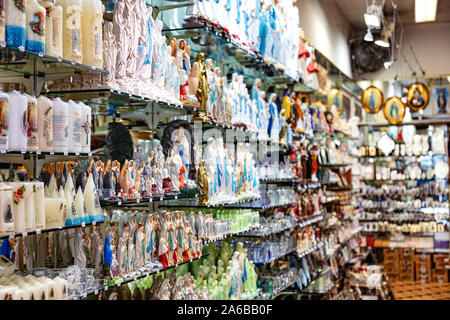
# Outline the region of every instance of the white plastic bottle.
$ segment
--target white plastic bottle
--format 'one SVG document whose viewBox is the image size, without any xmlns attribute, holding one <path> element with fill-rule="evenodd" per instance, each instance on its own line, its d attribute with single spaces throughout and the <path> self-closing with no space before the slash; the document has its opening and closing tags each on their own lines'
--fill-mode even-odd
<svg viewBox="0 0 450 320">
<path fill-rule="evenodd" d="M 63 8 L 63 58 L 68 60 L 77 62 L 82 64 L 83 60 L 82 25 L 82 0 L 60 0 L 60 3 Z"/>
<path fill-rule="evenodd" d="M 40 151 L 45 152 L 49 152 L 52 150 L 53 138 L 53 102 L 45 96 L 41 96 L 37 99 L 38 105 L 38 112 L 37 110 L 38 118 L 38 139 L 39 147 Z"/>
<path fill-rule="evenodd" d="M 10 98 L 9 119 L 9 128 L 8 132 L 10 137 L 14 137 L 14 139 L 9 139 L 9 151 L 26 151 L 27 147 L 27 135 L 26 128 L 27 98 L 26 96 L 17 91 L 13 91 L 9 93 Z"/>
<path fill-rule="evenodd" d="M 68 139 L 69 135 L 68 116 L 68 104 L 59 98 L 55 98 L 53 101 L 53 142 L 52 147 L 54 152 L 68 152 L 68 145 L 69 141 Z"/>
<path fill-rule="evenodd" d="M 100 0 L 83 0 L 82 22 L 83 54 L 83 64 L 97 67 L 98 68 L 103 68 L 103 18 L 104 6 Z"/>
<path fill-rule="evenodd" d="M 26 12 L 27 14 L 26 37 L 26 49 L 32 51 L 45 53 L 45 27 L 46 13 L 45 8 L 40 5 L 36 0 L 27 0 Z"/>
<path fill-rule="evenodd" d="M 5 4 L 6 19 L 5 22 L 6 25 L 5 30 L 6 41 L 8 45 L 16 47 L 21 47 L 25 48 L 26 44 L 26 0 L 5 0 L 4 4 Z"/>
<path fill-rule="evenodd" d="M 26 123 L 27 141 L 27 151 L 33 152 L 38 150 L 39 146 L 38 137 L 38 128 L 37 101 L 36 97 L 33 97 L 27 94 L 25 94 L 27 101 Z"/>
<path fill-rule="evenodd" d="M 7 151 L 9 147 L 9 137 L 8 133 L 9 129 L 9 115 L 10 109 L 9 111 L 10 105 L 9 96 L 7 93 L 0 91 L 0 150 L 2 150 Z"/>
<path fill-rule="evenodd" d="M 63 53 L 63 35 L 62 37 L 63 10 L 61 6 L 57 4 L 55 0 L 49 1 L 38 1 L 44 7 L 46 11 L 45 30 L 45 53 L 50 56 L 57 57 L 62 57 Z"/>
<path fill-rule="evenodd" d="M 91 137 L 91 108 L 83 103 L 81 102 L 80 102 L 82 118 L 81 123 L 81 152 L 84 153 L 89 153 L 91 150 L 91 141 L 90 143 Z"/>
<path fill-rule="evenodd" d="M 81 153 L 81 142 L 82 120 L 82 116 L 81 109 L 82 109 L 80 105 L 70 100 L 68 103 L 68 114 L 69 136 L 69 144 L 68 151 L 72 153 Z"/>
</svg>

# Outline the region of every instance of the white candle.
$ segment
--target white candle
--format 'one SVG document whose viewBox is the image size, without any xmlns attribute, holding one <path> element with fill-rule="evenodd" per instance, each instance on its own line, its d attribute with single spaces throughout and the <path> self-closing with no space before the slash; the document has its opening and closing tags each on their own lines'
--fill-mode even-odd
<svg viewBox="0 0 450 320">
<path fill-rule="evenodd" d="M 63 47 L 62 25 L 63 11 L 62 7 L 55 2 L 43 1 L 38 2 L 44 7 L 46 11 L 45 30 L 45 46 L 46 54 L 51 56 L 58 57 L 62 57 Z"/>
<path fill-rule="evenodd" d="M 82 25 L 81 27 L 82 19 L 82 0 L 60 0 L 60 3 L 63 8 L 63 57 L 68 60 L 77 62 L 81 64 L 83 60 L 82 47 Z"/>
<path fill-rule="evenodd" d="M 9 100 L 9 95 L 8 94 L 1 91 L 0 92 L 0 150 L 8 150 L 9 146 L 8 132 L 9 122 L 9 108 L 10 103 Z"/>
<path fill-rule="evenodd" d="M 97 191 L 93 179 L 92 174 L 89 174 L 89 177 L 86 183 L 84 194 L 84 198 L 86 206 L 87 212 L 89 215 L 91 221 L 103 221 L 104 219 L 103 214 L 99 200 Z"/>
<path fill-rule="evenodd" d="M 81 107 L 82 115 L 82 119 L 81 126 L 82 124 L 81 133 L 81 152 L 84 153 L 89 153 L 91 150 L 90 146 L 91 134 L 90 125 L 91 127 L 91 108 L 88 106 L 80 102 L 79 104 Z"/>
<path fill-rule="evenodd" d="M 27 94 L 25 94 L 27 101 L 26 123 L 27 145 L 27 151 L 33 152 L 39 150 L 38 135 L 38 126 L 37 103 L 37 99 Z"/>
<path fill-rule="evenodd" d="M 53 174 L 50 182 L 47 192 L 46 191 L 47 196 L 44 200 L 45 202 L 45 224 L 46 228 L 56 228 L 64 226 L 65 218 L 65 211 L 66 201 L 64 195 L 61 198 L 58 192 L 56 186 L 56 180 Z"/>
<path fill-rule="evenodd" d="M 0 286 L 0 301 L 9 300 L 18 300 L 17 297 L 17 286 L 7 285 L 5 286 Z"/>
<path fill-rule="evenodd" d="M 21 291 L 22 289 L 21 295 L 22 293 L 20 301 L 21 300 L 33 300 L 33 299 L 37 292 L 36 288 L 33 287 L 26 283 L 22 284 L 20 287 Z"/>
<path fill-rule="evenodd" d="M 7 44 L 16 47 L 25 47 L 26 43 L 26 0 L 5 0 L 6 21 L 5 19 L 6 26 L 5 31 Z"/>
<path fill-rule="evenodd" d="M 104 6 L 100 0 L 83 0 L 82 24 L 83 42 L 83 63 L 86 65 L 91 65 L 99 68 L 103 68 L 103 29 L 102 31 Z"/>
<path fill-rule="evenodd" d="M 40 151 L 45 152 L 49 152 L 52 150 L 53 136 L 53 102 L 45 96 L 42 96 L 37 99 L 38 105 L 38 139 L 39 147 Z"/>
<path fill-rule="evenodd" d="M 33 296 L 33 300 L 47 300 L 46 293 L 46 286 L 42 283 L 39 281 L 37 281 L 36 277 L 35 277 L 31 275 L 27 275 L 25 278 L 26 280 L 26 284 L 27 284 L 34 288 Z"/>
<path fill-rule="evenodd" d="M 9 94 L 10 96 L 9 121 L 9 128 L 8 132 L 11 137 L 14 137 L 14 139 L 10 139 L 9 144 L 9 151 L 25 151 L 27 148 L 27 138 L 25 125 L 26 125 L 27 98 L 26 96 L 17 91 L 13 91 Z"/>
<path fill-rule="evenodd" d="M 68 104 L 60 99 L 61 98 L 57 98 L 53 100 L 53 151 L 58 152 L 68 152 L 68 138 L 69 134 L 68 123 Z"/>
<path fill-rule="evenodd" d="M 35 214 L 35 228 L 38 229 L 44 229 L 45 227 L 45 204 L 44 187 L 44 183 L 40 182 L 34 182 L 34 193 L 33 198 L 34 196 Z"/>
<path fill-rule="evenodd" d="M 68 151 L 74 153 L 80 153 L 81 149 L 81 106 L 71 100 L 68 103 L 68 114 L 69 136 L 69 140 Z"/>
<path fill-rule="evenodd" d="M 80 222 L 90 222 L 87 217 L 86 212 L 87 211 L 81 187 L 79 187 L 74 201 L 75 206 L 77 215 L 80 219 Z"/>
<path fill-rule="evenodd" d="M 12 187 L 2 183 L 0 186 L 0 234 L 9 234 L 13 233 L 15 229 L 14 224 L 14 218 L 12 209 L 13 205 L 13 198 L 12 200 L 13 191 Z"/>
<path fill-rule="evenodd" d="M 38 52 L 45 52 L 45 24 L 46 12 L 44 8 L 35 0 L 27 0 L 27 7 L 26 11 L 27 15 L 26 38 L 26 49 L 31 51 Z"/>
<path fill-rule="evenodd" d="M 78 215 L 76 209 L 74 202 L 74 196 L 73 198 L 69 192 L 69 196 L 66 192 L 66 214 L 65 225 L 68 226 L 79 225 L 81 224 L 81 220 Z"/>
<path fill-rule="evenodd" d="M 34 184 L 30 182 L 24 182 L 23 184 L 26 188 L 23 201 L 25 202 L 25 227 L 26 231 L 34 231 L 35 229 L 35 212 L 34 191 Z"/>
<path fill-rule="evenodd" d="M 55 288 L 55 300 L 67 300 L 67 281 L 59 277 L 57 277 L 53 279 L 53 280 Z"/>
<path fill-rule="evenodd" d="M 13 198 L 12 196 L 13 203 L 12 210 L 14 219 L 15 231 L 17 233 L 22 233 L 26 231 L 25 224 L 25 202 L 24 200 L 25 196 L 26 188 L 24 184 L 19 182 L 8 182 L 7 184 L 12 187 L 13 193 Z"/>
</svg>

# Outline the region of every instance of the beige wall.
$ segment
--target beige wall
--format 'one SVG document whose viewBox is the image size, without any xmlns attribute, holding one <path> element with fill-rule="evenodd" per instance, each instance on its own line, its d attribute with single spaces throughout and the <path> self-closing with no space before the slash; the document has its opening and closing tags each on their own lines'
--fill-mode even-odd
<svg viewBox="0 0 450 320">
<path fill-rule="evenodd" d="M 323 54 L 345 74 L 350 77 L 352 77 L 351 67 L 350 50 L 348 43 L 351 31 L 350 23 L 346 19 L 337 5 L 334 0 L 298 0 L 296 4 L 299 8 L 300 16 L 300 25 L 305 31 L 305 35 L 312 45 L 316 48 Z"/>
</svg>

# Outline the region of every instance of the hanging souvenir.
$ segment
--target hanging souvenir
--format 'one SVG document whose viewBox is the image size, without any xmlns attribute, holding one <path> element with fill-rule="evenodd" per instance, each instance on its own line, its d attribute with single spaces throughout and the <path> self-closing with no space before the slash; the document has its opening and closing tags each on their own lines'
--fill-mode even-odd
<svg viewBox="0 0 450 320">
<path fill-rule="evenodd" d="M 428 88 L 422 83 L 418 82 L 411 84 L 408 89 L 407 98 L 407 104 L 410 108 L 412 111 L 416 112 L 425 109 L 429 103 L 430 95 Z"/>
<path fill-rule="evenodd" d="M 383 93 L 379 88 L 372 86 L 371 86 L 364 90 L 361 96 L 361 100 L 363 107 L 367 113 L 373 114 L 378 113 L 381 109 L 383 105 L 384 101 L 384 97 Z"/>
<path fill-rule="evenodd" d="M 385 102 L 384 109 L 384 115 L 388 122 L 392 125 L 396 125 L 400 124 L 403 120 L 405 115 L 406 109 L 405 104 L 401 101 L 402 100 L 398 97 L 395 96 L 390 98 Z"/>
<path fill-rule="evenodd" d="M 328 106 L 336 105 L 338 113 L 339 116 L 342 115 L 343 111 L 343 94 L 341 90 L 337 88 L 332 88 L 328 95 Z"/>
</svg>

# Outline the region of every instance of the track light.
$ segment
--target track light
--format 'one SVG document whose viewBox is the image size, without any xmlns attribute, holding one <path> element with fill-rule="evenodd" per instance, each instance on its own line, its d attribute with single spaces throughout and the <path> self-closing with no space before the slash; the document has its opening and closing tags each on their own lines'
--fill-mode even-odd
<svg viewBox="0 0 450 320">
<path fill-rule="evenodd" d="M 385 62 L 384 63 L 384 67 L 388 70 L 390 69 L 394 62 L 395 61 L 387 61 Z"/>
<path fill-rule="evenodd" d="M 364 40 L 368 42 L 373 42 L 374 40 L 373 36 L 371 32 L 371 29 L 369 28 L 368 27 L 366 35 L 364 36 Z"/>
<path fill-rule="evenodd" d="M 364 15 L 365 22 L 367 26 L 368 27 L 372 29 L 379 29 L 381 26 L 381 21 L 383 14 L 383 10 L 381 5 L 371 4 L 373 5 L 368 6 L 367 11 Z"/>
</svg>

